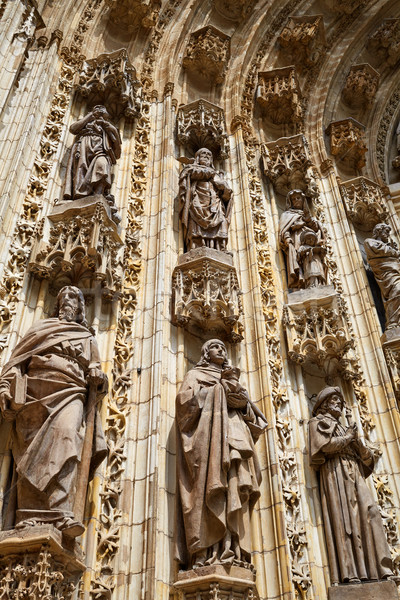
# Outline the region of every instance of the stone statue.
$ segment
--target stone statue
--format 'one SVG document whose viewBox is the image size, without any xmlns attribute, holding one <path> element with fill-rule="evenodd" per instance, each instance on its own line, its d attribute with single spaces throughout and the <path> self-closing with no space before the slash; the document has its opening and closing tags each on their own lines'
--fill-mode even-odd
<svg viewBox="0 0 400 600">
<path fill-rule="evenodd" d="M 226 348 L 220 340 L 214 339 L 205 343 L 202 348 L 201 360 L 186 375 L 176 400 L 177 444 L 177 514 L 176 557 L 182 567 L 189 569 L 217 563 L 228 564 L 251 563 L 250 516 L 253 508 L 260 495 L 259 488 L 261 473 L 255 450 L 254 444 L 266 426 L 266 419 L 251 401 L 247 392 L 239 383 L 240 370 L 229 366 Z"/>
<path fill-rule="evenodd" d="M 228 230 L 231 216 L 232 200 L 232 190 L 223 178 L 223 174 L 216 171 L 213 165 L 213 159 L 212 152 L 206 148 L 201 148 L 196 152 L 194 160 L 181 159 L 182 162 L 189 163 L 181 170 L 179 185 L 179 202 L 180 218 L 183 225 L 186 250 L 201 247 L 207 247 L 225 251 L 228 238 Z"/>
<path fill-rule="evenodd" d="M 310 215 L 305 194 L 300 190 L 295 189 L 287 194 L 286 209 L 281 215 L 279 229 L 280 244 L 286 255 L 286 259 L 288 279 L 288 287 L 294 289 L 309 287 L 326 283 L 326 271 L 323 259 L 325 253 L 324 240 L 324 234 L 320 222 Z M 315 253 L 305 246 L 304 236 L 302 243 L 301 235 L 311 231 L 315 234 L 313 242 Z M 299 255 L 301 245 L 302 249 Z"/>
<path fill-rule="evenodd" d="M 109 199 L 111 184 L 111 165 L 115 164 L 121 153 L 121 139 L 118 129 L 111 123 L 109 114 L 104 106 L 98 104 L 88 115 L 71 125 L 70 130 L 76 137 L 72 147 L 67 169 L 64 196 L 64 200 L 73 200 L 99 194 Z M 112 204 L 114 200 L 111 196 Z"/>
<path fill-rule="evenodd" d="M 374 466 L 374 456 L 358 437 L 357 426 L 349 418 L 350 410 L 347 411 L 348 426 L 344 427 L 339 421 L 345 404 L 340 387 L 326 387 L 318 394 L 309 425 L 310 465 L 319 470 L 320 493 L 326 541 L 332 584 L 349 583 L 389 578 L 393 575 L 391 555 L 386 538 L 380 512 L 364 479 L 372 473 Z"/>
<path fill-rule="evenodd" d="M 386 313 L 386 329 L 400 326 L 400 252 L 390 240 L 391 227 L 383 222 L 375 226 L 373 232 L 373 237 L 365 240 L 364 245 L 369 264 L 381 291 Z"/>
<path fill-rule="evenodd" d="M 300 247 L 297 254 L 299 264 L 302 270 L 304 278 L 304 284 L 306 288 L 314 287 L 326 284 L 326 270 L 323 258 L 326 253 L 326 248 L 322 245 L 318 243 L 318 234 L 313 231 L 312 229 L 304 228 L 300 237 Z"/>
<path fill-rule="evenodd" d="M 106 393 L 108 377 L 101 371 L 97 343 L 86 322 L 84 299 L 80 289 L 68 285 L 58 293 L 55 317 L 36 322 L 15 348 L 1 375 L 0 384 L 0 405 L 3 418 L 12 421 L 12 454 L 14 461 L 16 486 L 15 511 L 15 527 L 20 528 L 41 524 L 52 524 L 69 537 L 76 537 L 85 530 L 74 513 L 77 487 L 84 501 L 89 476 L 95 469 L 106 456 L 106 444 L 96 408 L 97 399 Z M 82 478 L 86 468 L 86 480 L 82 488 Z M 91 432 L 88 426 L 91 417 Z M 87 458 L 85 466 L 85 447 Z"/>
</svg>

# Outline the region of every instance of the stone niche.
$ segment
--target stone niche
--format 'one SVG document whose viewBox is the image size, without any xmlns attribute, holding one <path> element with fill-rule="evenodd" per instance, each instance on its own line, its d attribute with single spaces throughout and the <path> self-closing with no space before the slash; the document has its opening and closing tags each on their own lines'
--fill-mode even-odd
<svg viewBox="0 0 400 600">
<path fill-rule="evenodd" d="M 263 172 L 270 180 L 276 192 L 285 196 L 290 191 L 294 189 L 299 189 L 305 192 L 308 196 L 313 197 L 315 194 L 314 186 L 316 185 L 313 173 L 313 166 L 308 149 L 307 143 L 304 135 L 299 134 L 291 137 L 279 138 L 278 140 L 261 145 L 261 149 Z"/>
<path fill-rule="evenodd" d="M 180 107 L 177 116 L 177 139 L 179 143 L 193 151 L 203 147 L 209 148 L 218 159 L 226 159 L 229 155 L 229 147 L 224 112 L 222 108 L 203 99 L 200 99 L 196 101 Z"/>
<path fill-rule="evenodd" d="M 324 24 L 322 15 L 305 15 L 301 16 L 291 16 L 288 22 L 282 31 L 278 39 L 280 46 L 287 57 L 295 64 L 297 69 L 301 70 L 314 65 L 319 59 L 324 51 L 326 43 Z"/>
<path fill-rule="evenodd" d="M 314 288 L 288 293 L 288 303 L 284 306 L 283 317 L 283 323 L 286 333 L 289 359 L 302 366 L 305 372 L 317 376 L 324 376 L 327 380 L 339 376 L 344 379 L 351 379 L 357 376 L 354 348 L 354 342 L 348 328 L 339 297 L 332 286 L 319 286 Z"/>
<path fill-rule="evenodd" d="M 69 600 L 76 597 L 76 592 L 80 577 L 85 569 L 83 561 L 83 556 L 78 544 L 63 537 L 60 531 L 49 525 L 43 525 L 26 528 L 22 530 L 8 530 L 0 533 L 0 597 L 8 600 L 13 598 L 17 599 L 41 600 L 49 598 Z"/>
<path fill-rule="evenodd" d="M 346 79 L 344 87 L 342 91 L 342 98 L 344 103 L 348 106 L 354 109 L 365 109 L 371 106 L 378 89 L 380 78 L 379 73 L 368 63 L 354 65 L 351 67 Z"/>
<path fill-rule="evenodd" d="M 344 202 L 347 214 L 351 221 L 362 231 L 371 231 L 376 224 L 386 221 L 389 213 L 387 208 L 385 195 L 384 191 L 380 185 L 369 179 L 361 176 L 353 179 L 348 180 L 340 185 L 341 194 Z"/>
<path fill-rule="evenodd" d="M 287 124 L 293 124 L 299 122 L 302 116 L 301 93 L 294 66 L 291 66 L 258 73 L 258 83 L 256 95 L 256 100 L 263 114 L 267 118 L 273 123 L 278 125 Z"/>
<path fill-rule="evenodd" d="M 125 48 L 109 53 L 104 53 L 93 59 L 85 61 L 77 77 L 76 92 L 87 99 L 87 104 L 92 107 L 98 104 L 105 105 L 112 119 L 116 121 L 123 116 L 129 120 L 140 116 L 142 103 L 141 94 L 141 84 L 137 78 L 135 69 L 129 60 Z"/>
<path fill-rule="evenodd" d="M 351 117 L 346 119 L 334 122 L 329 125 L 326 131 L 327 135 L 330 136 L 330 153 L 334 156 L 347 168 L 353 170 L 360 170 L 366 165 L 365 155 L 367 148 L 365 141 L 365 126 Z"/>
<path fill-rule="evenodd" d="M 243 326 L 239 319 L 243 313 L 240 290 L 235 267 L 230 253 L 204 247 L 193 249 L 179 257 L 178 264 L 174 269 L 173 278 L 172 317 L 175 324 L 182 327 L 195 334 L 204 335 L 205 331 L 213 336 L 220 337 L 234 343 L 240 342 L 243 338 Z"/>
<path fill-rule="evenodd" d="M 118 227 L 111 217 L 111 210 L 103 196 L 97 195 L 73 201 L 67 201 L 56 205 L 50 215 L 41 221 L 34 234 L 34 241 L 28 267 L 30 272 L 38 279 L 51 281 L 52 290 L 55 294 L 63 285 L 75 285 L 84 290 L 98 286 L 104 300 L 112 300 L 119 296 L 121 288 L 120 262 L 118 252 L 122 245 Z"/>
<path fill-rule="evenodd" d="M 184 571 L 180 571 L 174 586 L 181 600 L 258 600 L 258 594 L 255 583 L 255 574 L 253 570 L 237 566 L 225 567 L 222 565 L 215 565 Z"/>
<path fill-rule="evenodd" d="M 209 25 L 191 33 L 183 62 L 183 67 L 189 72 L 202 78 L 210 83 L 219 84 L 223 82 L 226 72 L 230 56 L 230 37 L 213 26 Z"/>
</svg>

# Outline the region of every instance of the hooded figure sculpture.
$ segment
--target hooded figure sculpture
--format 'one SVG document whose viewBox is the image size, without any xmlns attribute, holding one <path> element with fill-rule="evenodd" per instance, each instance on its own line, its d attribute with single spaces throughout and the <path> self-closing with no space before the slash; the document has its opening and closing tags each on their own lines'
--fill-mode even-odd
<svg viewBox="0 0 400 600">
<path fill-rule="evenodd" d="M 228 231 L 231 215 L 232 191 L 221 175 L 214 169 L 211 151 L 206 148 L 202 148 L 196 152 L 194 161 L 183 168 L 180 174 L 179 191 L 179 202 L 180 218 L 183 225 L 186 250 L 204 246 L 225 251 L 228 237 Z"/>
<path fill-rule="evenodd" d="M 253 507 L 260 495 L 259 488 L 261 474 L 254 444 L 266 426 L 266 419 L 251 401 L 246 390 L 239 383 L 240 370 L 228 365 L 226 348 L 220 340 L 210 340 L 203 345 L 201 359 L 197 365 L 187 373 L 176 399 L 177 447 L 177 512 L 176 557 L 182 567 L 189 569 L 216 563 L 231 564 L 235 561 L 251 563 L 250 518 Z"/>
<path fill-rule="evenodd" d="M 309 425 L 310 465 L 319 470 L 320 492 L 325 534 L 332 584 L 345 583 L 357 583 L 370 580 L 384 579 L 393 576 L 390 550 L 387 542 L 379 509 L 371 494 L 365 480 L 372 472 L 374 467 L 374 456 L 358 437 L 356 423 L 351 423 L 345 428 L 339 421 L 344 405 L 344 400 L 339 387 L 326 387 L 319 393 Z"/>
</svg>

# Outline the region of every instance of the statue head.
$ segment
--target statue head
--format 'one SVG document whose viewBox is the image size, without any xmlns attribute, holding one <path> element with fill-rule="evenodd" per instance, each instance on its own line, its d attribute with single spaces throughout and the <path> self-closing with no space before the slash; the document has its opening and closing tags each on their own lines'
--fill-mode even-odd
<svg viewBox="0 0 400 600">
<path fill-rule="evenodd" d="M 195 162 L 198 164 L 214 168 L 213 161 L 213 155 L 212 153 L 209 149 L 205 148 L 200 148 L 195 154 Z"/>
<path fill-rule="evenodd" d="M 92 112 L 94 117 L 97 118 L 106 118 L 108 121 L 110 118 L 110 116 L 105 106 L 103 105 L 96 105 L 95 107 L 94 105 Z"/>
<path fill-rule="evenodd" d="M 303 191 L 299 189 L 295 189 L 288 192 L 286 200 L 286 210 L 291 209 L 302 210 L 306 213 L 309 213 L 308 202 L 307 204 L 307 199 Z"/>
<path fill-rule="evenodd" d="M 56 306 L 54 316 L 62 320 L 79 323 L 87 327 L 87 322 L 85 316 L 85 304 L 84 297 L 80 289 L 74 286 L 64 286 L 59 292 L 57 296 Z"/>
<path fill-rule="evenodd" d="M 311 229 L 309 228 L 305 228 L 302 232 L 300 236 L 300 243 L 312 246 L 316 246 L 315 245 L 318 239 L 318 235 Z"/>
<path fill-rule="evenodd" d="M 329 413 L 336 418 L 339 418 L 342 412 L 345 402 L 340 388 L 338 387 L 328 386 L 321 390 L 317 397 L 315 405 L 312 412 L 313 416 L 315 416 L 322 413 L 323 414 Z"/>
<path fill-rule="evenodd" d="M 386 243 L 388 242 L 390 237 L 391 229 L 390 225 L 389 225 L 385 223 L 379 223 L 374 227 L 373 232 L 373 238 L 380 240 Z"/>
<path fill-rule="evenodd" d="M 222 370 L 229 366 L 226 347 L 222 341 L 218 339 L 212 339 L 203 344 L 201 352 L 201 358 L 196 367 L 202 367 L 207 366 L 211 363 L 215 364 L 221 367 Z"/>
</svg>

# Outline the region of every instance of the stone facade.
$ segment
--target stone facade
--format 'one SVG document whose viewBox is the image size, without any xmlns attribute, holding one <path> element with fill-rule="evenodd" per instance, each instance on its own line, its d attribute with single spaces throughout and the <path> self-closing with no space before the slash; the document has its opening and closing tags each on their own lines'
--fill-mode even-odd
<svg viewBox="0 0 400 600">
<path fill-rule="evenodd" d="M 8 398 L 0 384 L 0 527 L 0 598 L 50 597 L 77 600 L 173 599 L 348 600 L 361 594 L 368 598 L 397 599 L 396 580 L 351 585 L 333 578 L 319 477 L 310 462 L 308 425 L 319 393 L 327 386 L 340 387 L 347 411 L 340 419 L 373 455 L 374 469 L 364 481 L 379 512 L 393 563 L 388 570 L 400 577 L 400 325 L 392 315 L 400 241 L 400 93 L 398 71 L 400 56 L 400 6 L 391 0 L 255 1 L 123 0 L 1 0 L 0 7 L 0 361 L 4 378 L 14 350 L 33 324 L 54 318 L 57 294 L 65 284 L 81 289 L 89 328 L 98 343 L 102 371 L 109 377 L 108 393 L 97 402 L 108 454 L 78 485 L 79 523 L 72 536 L 53 523 L 18 526 L 16 491 L 18 484 L 15 418 L 2 403 Z M 249 512 L 251 553 L 224 565 L 210 546 L 206 564 L 184 570 L 176 561 L 177 434 L 175 397 L 198 363 L 202 346 L 211 338 L 223 339 L 230 364 L 240 370 L 240 390 L 269 421 L 255 448 L 260 471 L 259 497 Z M 313 224 L 318 223 L 322 274 L 317 284 L 303 283 L 296 269 L 313 269 Z M 286 199 L 296 189 L 306 198 L 300 214 Z M 386 241 L 373 236 L 380 222 L 391 227 Z M 207 148 L 210 160 L 196 169 L 196 153 Z M 289 234 L 282 244 L 282 214 Z M 297 229 L 305 238 L 294 248 Z M 300 251 L 298 264 L 289 262 Z M 82 192 L 80 182 L 91 184 Z"/>
</svg>

